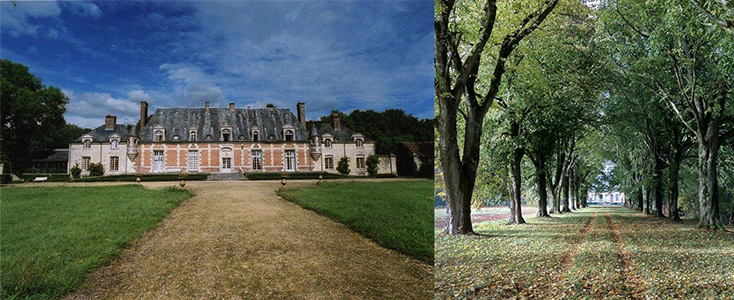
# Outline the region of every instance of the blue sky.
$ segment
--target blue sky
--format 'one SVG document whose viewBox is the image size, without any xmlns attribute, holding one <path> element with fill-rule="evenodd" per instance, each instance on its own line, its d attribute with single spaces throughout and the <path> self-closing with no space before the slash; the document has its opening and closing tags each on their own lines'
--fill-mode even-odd
<svg viewBox="0 0 734 300">
<path fill-rule="evenodd" d="M 226 107 L 230 101 L 239 106 L 261 107 L 268 103 L 293 109 L 298 101 L 306 102 L 307 119 L 316 119 L 334 109 L 345 111 L 371 109 L 380 111 L 389 108 L 399 108 L 421 118 L 433 118 L 433 1 L 421 1 L 255 2 L 223 1 L 190 2 L 172 1 L 154 2 L 0 2 L 0 57 L 24 64 L 46 84 L 60 87 L 70 99 L 65 116 L 68 122 L 85 127 L 101 126 L 106 113 L 118 115 L 118 122 L 133 123 L 138 119 L 140 100 L 149 101 L 152 113 L 156 107 L 198 107 L 208 100 L 212 106 Z"/>
</svg>

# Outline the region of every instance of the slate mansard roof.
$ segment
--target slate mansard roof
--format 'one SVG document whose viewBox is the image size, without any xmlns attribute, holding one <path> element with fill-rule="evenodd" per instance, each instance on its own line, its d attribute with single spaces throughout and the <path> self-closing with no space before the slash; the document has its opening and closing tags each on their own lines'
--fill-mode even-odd
<svg viewBox="0 0 734 300">
<path fill-rule="evenodd" d="M 232 141 L 241 141 L 240 136 L 244 134 L 244 141 L 252 141 L 252 130 L 255 126 L 259 131 L 259 141 L 268 141 L 268 137 L 272 135 L 275 141 L 283 141 L 283 126 L 292 126 L 295 132 L 294 141 L 308 142 L 308 132 L 289 109 L 277 108 L 209 108 L 208 112 L 203 108 L 159 108 L 148 119 L 140 135 L 140 142 L 153 142 L 153 128 L 160 126 L 165 129 L 165 142 L 174 141 L 173 136 L 178 135 L 180 141 L 189 141 L 189 131 L 193 129 L 197 131 L 197 142 L 206 142 L 205 136 L 211 135 L 214 142 L 221 141 L 220 131 L 225 123 L 230 125 L 232 130 Z"/>
<path fill-rule="evenodd" d="M 340 129 L 334 129 L 331 123 L 325 122 L 319 122 L 317 123 L 313 123 L 313 125 L 317 130 L 319 136 L 322 136 L 327 133 L 331 134 L 334 138 L 336 142 L 352 142 L 353 140 L 352 136 L 355 134 L 361 134 L 354 131 L 348 128 L 343 125 L 340 126 Z M 362 134 L 364 141 L 369 141 L 371 140 Z"/>
<path fill-rule="evenodd" d="M 120 136 L 120 141 L 124 143 L 127 139 L 130 133 L 128 130 L 126 125 L 121 124 L 117 124 L 114 129 L 109 130 L 105 129 L 105 126 L 103 125 L 96 128 L 90 132 L 84 134 L 74 141 L 81 143 L 84 137 L 88 135 L 92 136 L 93 142 L 110 142 L 110 135 L 116 134 Z"/>
</svg>

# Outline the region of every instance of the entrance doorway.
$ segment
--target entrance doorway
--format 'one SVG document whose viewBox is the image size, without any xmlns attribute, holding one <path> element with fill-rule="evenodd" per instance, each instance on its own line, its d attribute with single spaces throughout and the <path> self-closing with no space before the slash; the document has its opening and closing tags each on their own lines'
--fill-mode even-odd
<svg viewBox="0 0 734 300">
<path fill-rule="evenodd" d="M 226 158 L 222 158 L 222 162 L 221 171 L 224 173 L 230 173 L 232 172 L 231 159 L 232 158 L 227 157 Z"/>
</svg>

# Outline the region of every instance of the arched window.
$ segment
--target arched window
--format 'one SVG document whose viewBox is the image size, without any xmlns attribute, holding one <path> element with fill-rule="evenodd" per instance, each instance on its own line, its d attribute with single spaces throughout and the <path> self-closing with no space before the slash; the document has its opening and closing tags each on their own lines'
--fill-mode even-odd
<svg viewBox="0 0 734 300">
<path fill-rule="evenodd" d="M 284 133 L 284 137 L 285 141 L 293 141 L 294 139 L 294 134 L 292 130 L 285 130 Z"/>
<path fill-rule="evenodd" d="M 222 132 L 222 140 L 225 142 L 229 142 L 231 139 L 231 131 L 228 129 L 223 129 Z"/>
<path fill-rule="evenodd" d="M 330 139 L 325 139 L 324 142 L 324 146 L 327 148 L 332 148 L 332 140 Z"/>
<path fill-rule="evenodd" d="M 156 130 L 154 133 L 154 141 L 157 142 L 163 142 L 164 138 L 164 135 L 162 130 Z"/>
<path fill-rule="evenodd" d="M 256 130 L 255 132 L 253 132 L 252 136 L 254 137 L 252 138 L 254 142 L 258 142 L 259 140 L 259 134 Z"/>
<path fill-rule="evenodd" d="M 91 140 L 88 140 L 88 139 L 84 141 L 84 145 L 83 148 L 86 149 L 90 149 L 91 147 Z"/>
<path fill-rule="evenodd" d="M 356 139 L 356 147 L 361 148 L 363 147 L 363 140 L 361 139 Z"/>
<path fill-rule="evenodd" d="M 112 139 L 110 144 L 110 148 L 113 149 L 118 149 L 119 143 L 120 142 L 116 139 Z"/>
<path fill-rule="evenodd" d="M 197 135 L 196 131 L 190 131 L 190 133 L 189 140 L 193 142 L 197 141 Z"/>
</svg>

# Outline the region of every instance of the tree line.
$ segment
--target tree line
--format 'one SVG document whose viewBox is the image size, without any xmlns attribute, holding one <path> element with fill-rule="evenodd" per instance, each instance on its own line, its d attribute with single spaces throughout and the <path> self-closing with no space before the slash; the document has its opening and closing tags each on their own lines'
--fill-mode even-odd
<svg viewBox="0 0 734 300">
<path fill-rule="evenodd" d="M 501 3 L 491 0 L 478 3 L 445 0 L 436 2 L 435 29 L 435 92 L 442 180 L 436 183 L 445 191 L 448 211 L 446 232 L 450 234 L 473 234 L 470 215 L 472 205 L 509 200 L 511 225 L 524 223 L 521 203 L 523 199 L 538 203 L 538 216 L 567 212 L 586 205 L 586 192 L 609 184 L 627 192 L 637 207 L 641 203 L 637 196 L 652 191 L 652 213 L 663 216 L 663 202 L 668 203 L 670 219 L 677 222 L 679 169 L 684 160 L 697 158 L 699 218 L 701 227 L 722 229 L 719 212 L 718 177 L 720 147 L 734 135 L 731 93 L 733 71 L 732 54 L 734 35 L 711 23 L 695 4 L 687 0 L 612 1 L 602 9 L 592 10 L 575 1 L 532 1 Z M 610 183 L 601 177 L 603 165 L 616 165 Z M 662 183 L 665 176 L 669 193 L 664 201 Z"/>
</svg>

